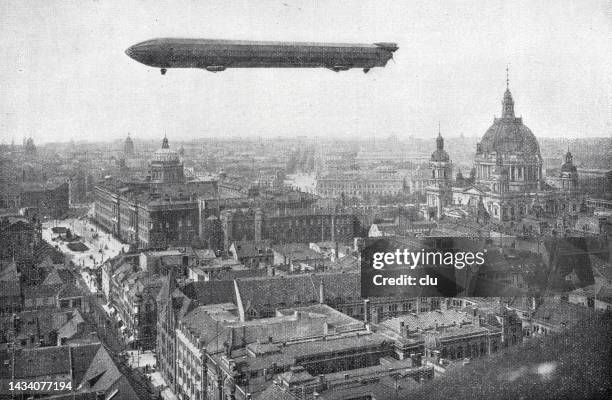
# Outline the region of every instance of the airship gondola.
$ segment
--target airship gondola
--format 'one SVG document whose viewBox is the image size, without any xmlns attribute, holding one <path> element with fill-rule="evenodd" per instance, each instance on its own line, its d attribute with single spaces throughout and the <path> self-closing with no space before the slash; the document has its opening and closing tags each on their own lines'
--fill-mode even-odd
<svg viewBox="0 0 612 400">
<path fill-rule="evenodd" d="M 132 46 L 126 50 L 126 54 L 140 63 L 160 69 L 163 75 L 169 68 L 196 68 L 205 69 L 211 72 L 219 72 L 229 68 L 326 68 L 336 72 L 359 68 L 366 72 L 375 67 L 384 67 L 399 47 L 394 43 L 354 44 L 242 41 L 205 39 L 159 38 L 142 42 Z"/>
</svg>

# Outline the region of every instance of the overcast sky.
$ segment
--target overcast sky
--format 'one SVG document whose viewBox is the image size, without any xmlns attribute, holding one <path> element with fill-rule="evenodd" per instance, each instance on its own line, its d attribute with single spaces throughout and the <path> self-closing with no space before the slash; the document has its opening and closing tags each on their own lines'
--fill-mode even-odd
<svg viewBox="0 0 612 400">
<path fill-rule="evenodd" d="M 135 138 L 174 138 L 178 140 L 200 137 L 306 135 L 434 137 L 439 121 L 446 136 L 481 136 L 501 109 L 506 64 L 510 64 L 510 86 L 516 103 L 515 110 L 538 137 L 610 137 L 612 133 L 612 3 L 608 1 L 422 1 L 225 1 L 52 1 L 4 0 L 0 4 L 0 142 L 21 141 L 23 136 L 34 136 L 35 142 L 118 139 L 130 132 Z M 399 49 L 386 68 L 375 68 L 367 75 L 357 69 L 338 73 L 323 69 L 236 69 L 214 74 L 203 70 L 171 70 L 164 76 L 156 69 L 138 63 L 123 53 L 128 46 L 157 36 L 291 41 L 372 42 L 397 42 Z"/>
</svg>

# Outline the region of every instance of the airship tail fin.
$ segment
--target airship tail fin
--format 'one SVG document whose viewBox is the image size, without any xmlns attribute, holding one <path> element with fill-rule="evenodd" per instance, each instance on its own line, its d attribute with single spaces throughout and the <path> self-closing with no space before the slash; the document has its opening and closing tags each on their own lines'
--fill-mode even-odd
<svg viewBox="0 0 612 400">
<path fill-rule="evenodd" d="M 374 45 L 388 51 L 393 52 L 394 52 L 399 49 L 399 48 L 396 43 L 388 42 L 377 42 L 379 43 L 374 43 Z"/>
</svg>

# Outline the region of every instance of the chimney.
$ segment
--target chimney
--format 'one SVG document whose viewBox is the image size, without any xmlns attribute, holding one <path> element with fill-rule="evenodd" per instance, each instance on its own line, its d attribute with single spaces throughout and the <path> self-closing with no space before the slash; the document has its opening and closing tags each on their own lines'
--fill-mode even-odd
<svg viewBox="0 0 612 400">
<path fill-rule="evenodd" d="M 434 350 L 432 351 L 434 360 L 434 364 L 440 364 L 441 360 L 441 352 L 438 350 Z"/>
<path fill-rule="evenodd" d="M 363 309 L 364 307 L 364 322 L 367 324 L 369 321 L 369 299 L 364 299 L 363 304 L 364 304 Z"/>
<path fill-rule="evenodd" d="M 337 241 L 335 243 L 335 259 L 339 259 L 340 258 L 339 255 L 339 245 Z"/>
<path fill-rule="evenodd" d="M 230 327 L 229 332 L 229 336 L 228 343 L 226 347 L 226 355 L 229 356 L 231 355 L 231 350 L 232 352 L 234 341 L 234 328 L 232 327 Z"/>
<path fill-rule="evenodd" d="M 319 302 L 320 304 L 324 304 L 325 303 L 324 288 L 324 284 L 323 279 L 322 277 L 320 281 L 319 292 Z"/>
</svg>

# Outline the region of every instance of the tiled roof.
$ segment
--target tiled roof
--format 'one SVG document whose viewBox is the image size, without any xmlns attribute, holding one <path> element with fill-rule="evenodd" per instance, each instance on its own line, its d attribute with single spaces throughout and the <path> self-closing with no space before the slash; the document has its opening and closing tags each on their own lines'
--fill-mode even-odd
<svg viewBox="0 0 612 400">
<path fill-rule="evenodd" d="M 296 243 L 290 243 L 286 244 L 273 246 L 273 250 L 285 256 L 296 260 L 305 259 L 318 259 L 324 256 L 311 249 L 306 244 Z"/>
<path fill-rule="evenodd" d="M 28 286 L 23 288 L 23 292 L 24 298 L 28 299 L 41 298 L 52 297 L 56 296 L 63 286 L 60 284 L 55 284 L 53 285 L 42 285 Z"/>
<path fill-rule="evenodd" d="M 445 327 L 455 326 L 459 326 L 463 323 L 471 323 L 473 318 L 464 312 L 453 310 L 435 310 L 437 311 L 424 312 L 417 314 L 411 314 L 391 319 L 381 324 L 397 332 L 400 332 L 402 321 L 409 331 L 416 331 L 417 329 L 426 330 Z"/>
<path fill-rule="evenodd" d="M 85 322 L 81 315 L 76 308 L 72 314 L 72 318 L 58 329 L 58 337 L 63 338 L 71 338 L 78 332 L 78 328 L 79 324 L 81 324 Z"/>
<path fill-rule="evenodd" d="M 71 271 L 60 266 L 54 266 L 54 267 L 44 280 L 42 284 L 45 285 L 50 285 L 68 283 L 76 283 L 76 278 Z"/>
<path fill-rule="evenodd" d="M 369 333 L 371 334 L 358 335 L 343 337 L 335 339 L 323 340 L 291 344 L 287 344 L 280 353 L 265 355 L 258 357 L 239 358 L 238 362 L 246 362 L 249 366 L 249 370 L 259 370 L 266 368 L 275 363 L 279 366 L 294 365 L 297 359 L 303 356 L 327 353 L 333 353 L 361 347 L 380 346 L 385 342 L 385 337 L 376 333 Z"/>
<path fill-rule="evenodd" d="M 235 294 L 233 281 L 225 281 L 192 282 L 188 284 L 181 289 L 182 293 L 189 298 L 197 301 L 201 305 L 225 303 L 235 303 Z"/>
<path fill-rule="evenodd" d="M 0 262 L 0 282 L 8 282 L 6 281 L 12 282 L 19 281 L 20 275 L 17 269 L 15 262 L 7 262 L 9 263 Z"/>
<path fill-rule="evenodd" d="M 73 384 L 73 388 L 76 389 L 76 387 L 82 381 L 83 377 L 89 368 L 91 363 L 98 351 L 103 346 L 100 344 L 89 344 L 87 345 L 75 346 L 71 348 L 72 356 Z"/>
<path fill-rule="evenodd" d="M 297 400 L 298 398 L 290 392 L 284 388 L 273 382 L 271 385 L 261 392 L 259 394 L 254 400 Z"/>
<path fill-rule="evenodd" d="M 612 288 L 607 286 L 602 286 L 597 294 L 597 299 L 612 304 Z"/>
<path fill-rule="evenodd" d="M 267 253 L 268 247 L 267 243 L 257 243 L 250 241 L 244 241 L 242 242 L 234 242 L 233 244 L 238 258 L 249 257 L 258 257 Z"/>
<path fill-rule="evenodd" d="M 20 282 L 10 281 L 0 281 L 0 298 L 7 297 L 17 297 L 21 295 Z"/>
<path fill-rule="evenodd" d="M 48 347 L 28 349 L 23 349 L 15 352 L 15 379 L 33 378 L 51 375 L 66 374 L 71 375 L 70 349 L 66 346 L 60 347 Z"/>
<path fill-rule="evenodd" d="M 305 304 L 319 302 L 319 287 L 322 280 L 324 287 L 325 301 L 344 301 L 348 299 L 355 299 L 360 297 L 360 273 L 348 272 L 344 273 L 303 274 L 286 276 L 244 279 L 237 281 L 244 307 L 249 305 L 255 306 L 268 306 L 300 303 Z"/>
<path fill-rule="evenodd" d="M 593 313 L 592 310 L 582 306 L 551 298 L 544 298 L 544 302 L 538 306 L 534 314 L 533 319 L 536 323 L 541 323 L 558 328 L 566 327 L 568 328 L 584 317 Z"/>
<path fill-rule="evenodd" d="M 118 379 L 123 378 L 121 373 L 104 347 L 100 346 L 98 349 L 89 366 L 78 385 L 84 388 L 88 388 L 92 391 L 105 391 L 111 387 Z"/>
<path fill-rule="evenodd" d="M 65 298 L 80 297 L 84 295 L 82 291 L 73 284 L 72 283 L 68 283 L 64 285 L 58 293 L 59 298 Z"/>
<path fill-rule="evenodd" d="M 290 384 L 295 384 L 312 380 L 313 376 L 309 373 L 301 366 L 295 366 L 297 367 L 292 367 L 290 371 L 285 373 L 281 374 L 281 379 L 286 382 Z"/>
</svg>

